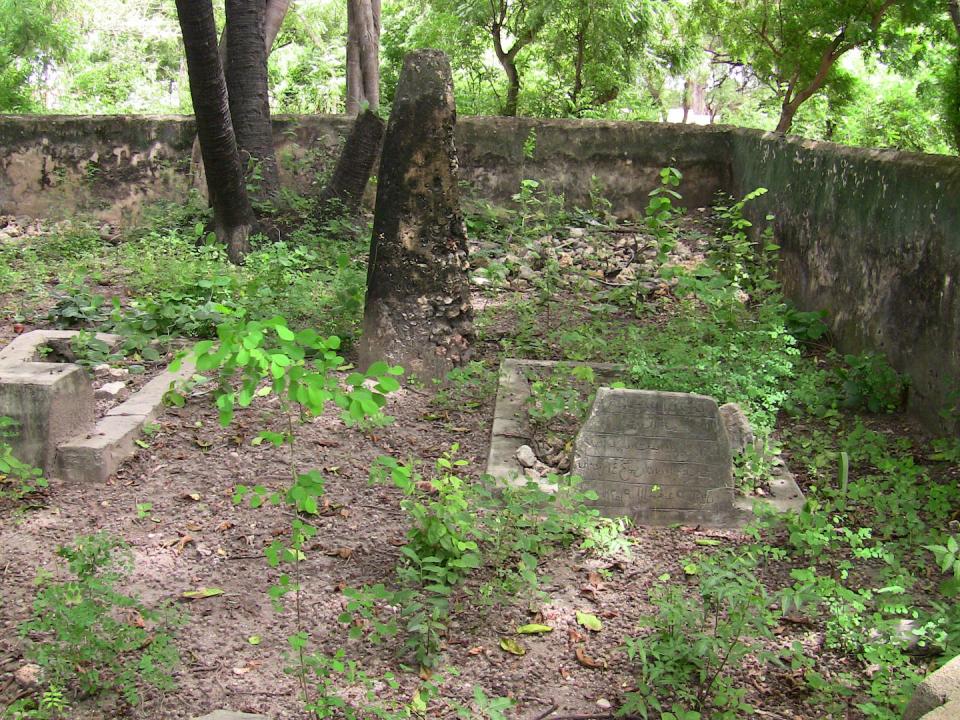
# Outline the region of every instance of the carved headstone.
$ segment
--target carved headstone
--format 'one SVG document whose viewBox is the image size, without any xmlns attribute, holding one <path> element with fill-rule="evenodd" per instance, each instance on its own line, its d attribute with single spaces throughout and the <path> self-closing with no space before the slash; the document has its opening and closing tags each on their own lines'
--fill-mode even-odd
<svg viewBox="0 0 960 720">
<path fill-rule="evenodd" d="M 600 388 L 588 418 L 576 439 L 572 472 L 583 477 L 585 487 L 596 491 L 599 497 L 595 505 L 603 514 L 611 517 L 624 515 L 641 524 L 661 525 L 674 523 L 724 525 L 733 519 L 732 463 L 728 439 L 715 400 L 703 395 L 653 391 Z"/>
<path fill-rule="evenodd" d="M 399 80 L 381 154 L 373 232 L 369 260 L 363 334 L 359 347 L 362 366 L 381 359 L 400 365 L 422 377 L 442 377 L 449 369 L 466 361 L 474 333 L 469 290 L 466 231 L 459 205 L 458 165 L 454 142 L 455 111 L 451 73 L 448 58 L 438 50 L 423 50 L 408 54 Z"/>
</svg>

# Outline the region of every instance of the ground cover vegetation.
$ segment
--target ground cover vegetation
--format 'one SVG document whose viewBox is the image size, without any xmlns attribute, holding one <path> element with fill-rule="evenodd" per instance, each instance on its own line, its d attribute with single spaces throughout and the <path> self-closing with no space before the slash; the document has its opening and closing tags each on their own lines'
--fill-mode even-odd
<svg viewBox="0 0 960 720">
<path fill-rule="evenodd" d="M 275 41 L 267 48 L 270 101 L 273 112 L 357 112 L 362 102 L 389 107 L 404 53 L 415 47 L 437 47 L 451 55 L 460 113 L 713 122 L 781 130 L 848 144 L 942 153 L 958 150 L 960 14 L 952 0 L 916 0 L 810 3 L 799 0 L 715 0 L 648 2 L 642 0 L 450 2 L 446 0 L 377 3 L 368 27 L 359 21 L 371 12 L 369 2 L 342 3 L 331 0 L 299 0 L 289 6 Z M 0 7 L 0 111 L 68 113 L 191 112 L 190 94 L 175 7 L 167 3 L 97 0 L 69 3 L 46 0 L 34 3 L 5 2 Z M 226 13 L 223 2 L 214 8 L 220 27 Z M 368 99 L 365 94 L 377 87 L 377 65 L 383 86 Z M 363 45 L 358 41 L 373 34 L 375 42 Z"/>
<path fill-rule="evenodd" d="M 618 222 L 598 186 L 589 208 L 571 209 L 533 178 L 522 182 L 509 209 L 471 201 L 468 211 L 478 335 L 475 359 L 435 387 L 381 362 L 360 373 L 350 364 L 361 312 L 367 227 L 300 222 L 281 243 L 256 236 L 243 263 L 234 265 L 204 228 L 208 211 L 199 200 L 156 208 L 118 241 L 79 221 L 35 229 L 2 246 L 0 272 L 8 291 L 0 300 L 12 320 L 3 337 L 38 326 L 117 331 L 129 358 L 196 362 L 193 381 L 169 393 L 170 410 L 140 442 L 137 456 L 97 493 L 46 481 L 0 446 L 4 595 L 0 657 L 10 677 L 0 691 L 3 717 L 52 719 L 149 714 L 188 718 L 211 702 L 286 718 L 544 717 L 738 718 L 760 711 L 778 717 L 895 718 L 921 675 L 959 652 L 960 449 L 955 438 L 927 438 L 898 415 L 910 383 L 875 355 L 843 356 L 831 350 L 823 314 L 793 310 L 778 293 L 775 236 L 745 216 L 752 198 L 719 198 L 713 209 L 683 209 L 682 175 L 665 167 L 642 219 Z M 808 495 L 802 511 L 781 515 L 761 510 L 745 532 L 682 527 L 645 529 L 595 515 L 590 491 L 564 474 L 573 437 L 599 381 L 583 364 L 531 377 L 530 413 L 545 481 L 559 487 L 551 496 L 537 483 L 503 490 L 483 475 L 499 361 L 505 356 L 612 363 L 622 386 L 701 392 L 742 405 L 759 436 L 736 468 L 740 491 L 762 498 L 772 466 L 786 460 Z M 309 198 L 290 198 L 310 218 Z"/>
</svg>

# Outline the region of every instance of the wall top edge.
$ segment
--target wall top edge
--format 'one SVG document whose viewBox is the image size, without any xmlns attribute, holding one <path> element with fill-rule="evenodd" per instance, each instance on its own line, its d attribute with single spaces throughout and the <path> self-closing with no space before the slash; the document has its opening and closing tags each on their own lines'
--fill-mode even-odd
<svg viewBox="0 0 960 720">
<path fill-rule="evenodd" d="M 476 126 L 490 125 L 503 128 L 608 129 L 637 131 L 641 129 L 660 133 L 741 138 L 776 144 L 819 154 L 839 155 L 855 159 L 929 167 L 933 163 L 949 174 L 960 173 L 960 157 L 885 149 L 855 147 L 763 130 L 725 125 L 699 125 L 642 121 L 489 116 L 462 116 L 458 118 L 467 125 Z M 53 127 L 76 124 L 121 124 L 129 126 L 140 122 L 185 125 L 194 123 L 193 115 L 169 114 L 86 114 L 82 115 L 34 114 L 0 114 L 0 124 L 37 126 L 44 124 Z M 272 119 L 279 124 L 300 123 L 347 123 L 351 117 L 343 114 L 275 114 Z"/>
<path fill-rule="evenodd" d="M 821 154 L 840 155 L 855 158 L 890 163 L 920 165 L 929 167 L 931 163 L 940 164 L 946 171 L 960 172 L 960 157 L 949 155 L 845 145 L 830 141 L 810 139 L 800 136 L 749 128 L 726 126 L 728 134 L 734 137 L 745 137 L 770 142 L 776 142 L 791 147 Z"/>
</svg>

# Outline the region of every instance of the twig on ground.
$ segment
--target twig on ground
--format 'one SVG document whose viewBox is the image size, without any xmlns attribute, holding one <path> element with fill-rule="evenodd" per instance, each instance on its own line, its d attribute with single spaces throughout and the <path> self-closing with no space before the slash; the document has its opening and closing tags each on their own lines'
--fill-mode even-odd
<svg viewBox="0 0 960 720">
<path fill-rule="evenodd" d="M 554 702 L 547 710 L 536 716 L 533 720 L 545 720 L 551 715 L 558 709 L 558 705 Z"/>
</svg>

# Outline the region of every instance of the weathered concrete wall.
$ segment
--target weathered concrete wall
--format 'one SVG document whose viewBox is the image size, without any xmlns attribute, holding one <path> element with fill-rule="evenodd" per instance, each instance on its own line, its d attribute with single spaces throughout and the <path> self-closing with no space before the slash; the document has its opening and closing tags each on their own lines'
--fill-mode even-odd
<svg viewBox="0 0 960 720">
<path fill-rule="evenodd" d="M 642 123 L 462 117 L 457 124 L 457 140 L 462 177 L 476 195 L 500 202 L 508 201 L 524 178 L 535 178 L 574 204 L 587 205 L 593 175 L 621 215 L 641 214 L 661 168 L 670 164 L 684 172 L 683 201 L 689 207 L 709 205 L 718 189 L 741 195 L 761 185 L 771 190 L 749 209 L 754 217 L 773 211 L 783 252 L 782 277 L 787 295 L 805 309 L 828 308 L 839 346 L 846 351 L 874 350 L 887 354 L 895 368 L 911 375 L 910 407 L 932 426 L 940 424 L 938 410 L 959 404 L 960 391 L 960 159 L 857 149 L 746 130 Z M 193 120 L 185 117 L 74 117 L 0 116 L 0 213 L 58 218 L 85 211 L 114 222 L 130 219 L 146 199 L 182 197 L 188 185 Z M 349 120 L 342 116 L 282 116 L 275 118 L 275 135 L 282 182 L 305 193 L 317 187 L 347 131 Z M 532 129 L 536 132 L 533 156 L 526 157 L 522 148 Z"/>
<path fill-rule="evenodd" d="M 605 196 L 612 201 L 616 212 L 624 216 L 641 215 L 648 204 L 648 192 L 659 185 L 659 171 L 666 166 L 677 167 L 683 174 L 682 191 L 686 207 L 699 207 L 712 204 L 718 191 L 730 185 L 726 130 L 721 128 L 657 123 L 558 120 L 492 117 L 464 117 L 458 121 L 457 142 L 463 178 L 474 187 L 477 195 L 499 201 L 507 201 L 518 189 L 522 178 L 539 179 L 551 192 L 563 192 L 569 204 L 588 207 L 592 175 L 596 177 Z M 532 158 L 524 157 L 524 144 L 531 131 L 536 132 Z"/>
<path fill-rule="evenodd" d="M 115 222 L 135 217 L 143 202 L 162 197 L 174 197 L 186 187 L 193 130 L 193 119 L 145 116 L 123 117 L 0 116 L 0 213 L 62 219 L 78 212 L 88 213 Z"/>
<path fill-rule="evenodd" d="M 684 172 L 684 201 L 691 206 L 709 205 L 717 191 L 730 183 L 724 130 L 648 123 L 464 117 L 457 124 L 457 141 L 462 179 L 480 196 L 505 203 L 518 190 L 521 178 L 537 178 L 548 190 L 565 194 L 568 202 L 585 206 L 589 201 L 591 178 L 594 174 L 617 211 L 625 215 L 641 215 L 647 203 L 647 193 L 657 185 L 659 169 L 670 164 Z M 61 218 L 80 211 L 114 222 L 132 219 L 144 201 L 181 197 L 188 185 L 194 126 L 192 118 L 164 116 L 0 116 L 0 213 Z M 308 193 L 320 179 L 340 146 L 351 122 L 345 116 L 277 116 L 273 125 L 282 182 Z M 524 157 L 523 146 L 531 131 L 535 130 L 535 148 L 531 158 Z"/>
<path fill-rule="evenodd" d="M 910 406 L 930 427 L 947 427 L 937 413 L 948 405 L 960 409 L 960 201 L 960 162 L 957 158 L 852 148 L 738 129 L 730 131 L 733 190 L 739 196 L 759 186 L 771 191 L 754 202 L 750 215 L 774 214 L 776 234 L 782 248 L 781 275 L 786 295 L 804 309 L 828 309 L 830 324 L 841 349 L 852 353 L 870 350 L 886 354 L 894 368 L 911 375 Z"/>
</svg>

